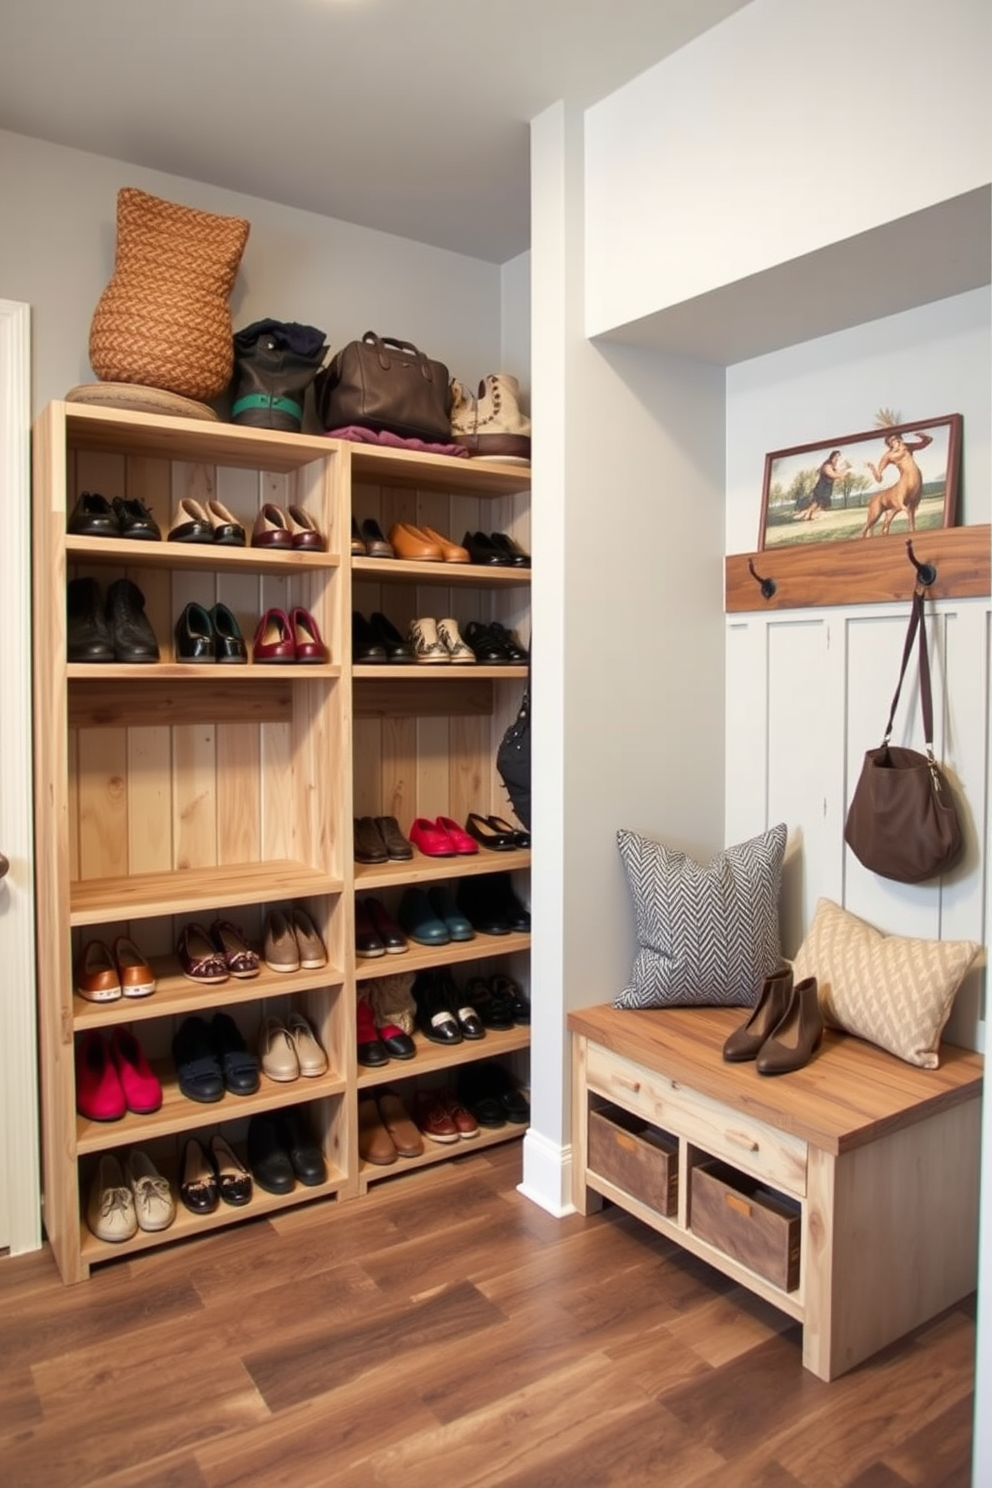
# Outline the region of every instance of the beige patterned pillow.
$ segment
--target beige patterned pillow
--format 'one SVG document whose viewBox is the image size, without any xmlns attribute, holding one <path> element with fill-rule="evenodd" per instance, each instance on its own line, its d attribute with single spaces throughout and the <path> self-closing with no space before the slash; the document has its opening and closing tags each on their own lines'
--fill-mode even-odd
<svg viewBox="0 0 992 1488">
<path fill-rule="evenodd" d="M 938 1068 L 940 1036 L 950 1014 L 956 992 L 980 945 L 974 942 L 929 940 L 886 935 L 827 899 L 820 899 L 812 923 L 794 961 L 794 980 L 816 976 L 821 1008 L 827 1023 L 869 1041 L 913 1065 L 929 1069 Z"/>
</svg>

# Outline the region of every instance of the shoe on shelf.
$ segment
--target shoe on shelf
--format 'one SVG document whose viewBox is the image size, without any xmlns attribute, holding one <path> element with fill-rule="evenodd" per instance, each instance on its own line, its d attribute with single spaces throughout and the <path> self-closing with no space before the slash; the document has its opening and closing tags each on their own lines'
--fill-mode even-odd
<svg viewBox="0 0 992 1488">
<path fill-rule="evenodd" d="M 366 518 L 361 525 L 361 536 L 364 544 L 366 557 L 382 559 L 394 559 L 396 555 L 391 543 L 386 538 L 376 520 L 371 518 Z"/>
<path fill-rule="evenodd" d="M 511 925 L 502 897 L 494 890 L 494 881 L 498 876 L 490 873 L 460 880 L 456 892 L 456 902 L 459 909 L 468 919 L 477 933 L 502 936 L 511 933 Z"/>
<path fill-rule="evenodd" d="M 470 922 L 458 908 L 454 894 L 447 885 L 432 887 L 428 892 L 428 903 L 436 917 L 446 925 L 451 942 L 467 942 L 475 937 L 475 932 Z"/>
<path fill-rule="evenodd" d="M 369 815 L 353 819 L 354 856 L 356 863 L 371 865 L 386 863 L 389 859 L 389 852 L 377 820 Z"/>
<path fill-rule="evenodd" d="M 416 1024 L 416 1005 L 411 992 L 414 981 L 414 973 L 398 973 L 372 979 L 364 986 L 364 994 L 372 1010 L 375 1031 L 390 1058 L 404 1060 L 416 1056 L 416 1046 L 412 1037 Z"/>
<path fill-rule="evenodd" d="M 413 994 L 417 1010 L 417 1023 L 421 1031 L 430 1042 L 446 1046 L 460 1044 L 463 1040 L 463 1035 L 449 995 L 452 984 L 437 971 L 432 969 L 419 972 L 414 983 Z"/>
<path fill-rule="evenodd" d="M 489 535 L 490 544 L 505 554 L 512 567 L 531 568 L 531 557 L 511 536 L 502 532 L 495 532 Z"/>
<path fill-rule="evenodd" d="M 297 942 L 300 968 L 306 970 L 320 969 L 326 965 L 328 959 L 325 945 L 312 919 L 306 910 L 300 907 L 294 906 L 289 910 L 287 918 L 289 926 Z"/>
<path fill-rule="evenodd" d="M 765 1076 L 791 1073 L 804 1067 L 821 1044 L 824 1030 L 824 1020 L 819 1004 L 817 978 L 810 976 L 795 984 L 787 1010 L 761 1048 L 756 1059 L 757 1072 Z"/>
<path fill-rule="evenodd" d="M 495 832 L 511 838 L 511 846 L 518 849 L 528 849 L 531 845 L 531 836 L 529 831 L 519 826 L 514 826 L 501 817 L 491 815 L 485 818 L 489 827 Z"/>
<path fill-rule="evenodd" d="M 296 647 L 293 624 L 285 611 L 276 607 L 268 609 L 259 620 L 253 640 L 252 653 L 254 663 L 275 664 L 294 664 L 297 660 Z"/>
<path fill-rule="evenodd" d="M 420 1131 L 410 1116 L 405 1105 L 397 1093 L 386 1090 L 379 1093 L 377 1100 L 379 1115 L 382 1124 L 389 1136 L 398 1156 L 409 1158 L 420 1156 L 424 1150 L 423 1138 Z"/>
<path fill-rule="evenodd" d="M 508 1008 L 510 1017 L 514 1026 L 529 1026 L 531 1021 L 530 1001 L 521 986 L 512 978 L 505 974 L 496 974 L 491 979 L 492 994 L 495 999 Z"/>
<path fill-rule="evenodd" d="M 406 936 L 381 902 L 372 896 L 364 900 L 364 907 L 374 932 L 381 942 L 386 954 L 400 954 L 408 951 L 408 941 Z"/>
<path fill-rule="evenodd" d="M 146 1232 L 157 1232 L 168 1228 L 174 1221 L 176 1210 L 175 1202 L 168 1180 L 157 1169 L 145 1152 L 131 1148 L 124 1161 L 123 1168 L 124 1175 L 132 1194 L 139 1229 Z"/>
<path fill-rule="evenodd" d="M 460 1139 L 459 1130 L 442 1097 L 441 1092 L 433 1089 L 418 1089 L 414 1096 L 414 1117 L 417 1126 L 431 1141 L 442 1144 L 457 1143 Z"/>
<path fill-rule="evenodd" d="M 496 620 L 488 625 L 490 639 L 498 645 L 502 646 L 510 663 L 516 665 L 524 664 L 529 661 L 529 653 L 519 642 L 513 632 Z"/>
<path fill-rule="evenodd" d="M 89 1229 L 100 1240 L 111 1243 L 119 1243 L 129 1240 L 137 1233 L 138 1225 L 133 1194 L 126 1180 L 118 1158 L 113 1153 L 105 1153 L 100 1157 L 88 1196 L 86 1216 Z"/>
<path fill-rule="evenodd" d="M 124 997 L 138 998 L 150 995 L 156 990 L 156 979 L 148 960 L 132 938 L 119 935 L 113 943 L 113 958 L 119 978 L 121 990 Z"/>
<path fill-rule="evenodd" d="M 326 539 L 308 512 L 297 504 L 290 504 L 287 509 L 293 549 L 307 551 L 326 551 Z"/>
<path fill-rule="evenodd" d="M 213 543 L 213 528 L 208 512 L 201 503 L 190 497 L 179 498 L 168 535 L 168 542 Z"/>
<path fill-rule="evenodd" d="M 97 581 L 92 578 L 74 578 L 67 585 L 67 614 L 66 657 L 68 662 L 97 663 L 112 662 L 115 658 L 113 637 L 106 615 L 105 605 Z"/>
<path fill-rule="evenodd" d="M 437 973 L 442 984 L 447 1005 L 454 1014 L 463 1038 L 470 1041 L 484 1038 L 486 1032 L 477 1011 L 470 1001 L 466 993 L 459 989 L 450 972 L 445 968 Z"/>
<path fill-rule="evenodd" d="M 351 521 L 351 557 L 362 557 L 366 556 L 366 546 L 356 519 L 352 514 Z"/>
<path fill-rule="evenodd" d="M 427 562 L 443 562 L 443 553 L 441 545 L 430 538 L 419 528 L 411 523 L 400 522 L 393 525 L 389 532 L 389 541 L 398 560 L 404 561 Z"/>
<path fill-rule="evenodd" d="M 288 1155 L 296 1181 L 307 1187 L 313 1187 L 325 1182 L 328 1176 L 325 1157 L 297 1107 L 288 1107 L 276 1114 L 276 1126 L 280 1144 Z"/>
<path fill-rule="evenodd" d="M 174 626 L 175 658 L 177 662 L 214 664 L 216 660 L 214 631 L 209 613 L 204 606 L 196 602 L 190 602 L 184 608 Z"/>
<path fill-rule="evenodd" d="M 412 822 L 409 834 L 409 841 L 423 854 L 430 857 L 449 857 L 456 856 L 458 850 L 449 833 L 435 822 L 423 817 L 418 817 Z"/>
<path fill-rule="evenodd" d="M 367 619 L 360 612 L 354 611 L 352 615 L 352 660 L 354 665 L 386 665 L 389 660 L 387 649 Z"/>
<path fill-rule="evenodd" d="M 261 1022 L 258 1039 L 258 1052 L 262 1070 L 268 1078 L 280 1083 L 295 1081 L 301 1073 L 295 1042 L 287 1026 L 279 1019 L 269 1015 Z"/>
<path fill-rule="evenodd" d="M 213 1213 L 219 1205 L 219 1191 L 215 1169 L 198 1138 L 188 1138 L 184 1144 L 181 1161 L 179 1191 L 182 1202 L 190 1212 L 200 1215 Z"/>
<path fill-rule="evenodd" d="M 210 1138 L 206 1156 L 213 1170 L 214 1178 L 220 1200 L 233 1207 L 242 1207 L 251 1201 L 253 1187 L 251 1173 L 234 1151 L 226 1139 L 219 1133 L 214 1133 Z"/>
<path fill-rule="evenodd" d="M 433 543 L 440 549 L 443 561 L 447 563 L 467 564 L 471 562 L 470 554 L 466 548 L 426 524 L 420 524 L 418 530 L 429 542 Z"/>
<path fill-rule="evenodd" d="M 466 1066 L 459 1071 L 457 1086 L 459 1097 L 483 1127 L 499 1127 L 509 1121 L 515 1124 L 527 1124 L 530 1114 L 529 1104 L 502 1066 L 493 1062 L 485 1061 Z"/>
<path fill-rule="evenodd" d="M 120 536 L 126 539 L 160 541 L 162 536 L 160 528 L 147 505 L 139 498 L 118 497 L 113 497 L 112 508 L 118 523 Z"/>
<path fill-rule="evenodd" d="M 189 1099 L 202 1103 L 214 1103 L 223 1099 L 225 1088 L 224 1074 L 215 1050 L 210 1026 L 202 1016 L 194 1015 L 184 1020 L 172 1038 L 172 1056 L 176 1068 L 180 1092 Z"/>
<path fill-rule="evenodd" d="M 137 585 L 127 578 L 115 580 L 107 589 L 106 616 L 113 643 L 114 657 L 117 662 L 154 664 L 160 660 L 159 647 L 153 630 L 144 612 L 144 595 Z"/>
<path fill-rule="evenodd" d="M 371 613 L 369 624 L 375 638 L 385 650 L 387 663 L 391 665 L 403 665 L 415 663 L 416 659 L 413 646 L 381 611 Z"/>
<path fill-rule="evenodd" d="M 289 616 L 294 641 L 295 661 L 299 664 L 322 664 L 328 661 L 329 653 L 323 642 L 317 623 L 311 613 L 301 606 L 295 606 Z"/>
<path fill-rule="evenodd" d="M 488 665 L 511 665 L 511 659 L 506 646 L 496 635 L 493 626 L 472 620 L 465 628 L 464 637 L 479 664 Z"/>
<path fill-rule="evenodd" d="M 389 1166 L 397 1161 L 398 1155 L 394 1142 L 383 1123 L 376 1100 L 371 1097 L 364 1097 L 358 1101 L 358 1147 L 361 1160 L 379 1166 Z"/>
<path fill-rule="evenodd" d="M 440 1098 L 450 1119 L 454 1123 L 460 1139 L 469 1140 L 478 1136 L 480 1129 L 478 1121 L 460 1100 L 454 1088 L 448 1087 L 439 1092 Z"/>
<path fill-rule="evenodd" d="M 364 1067 L 371 1068 L 381 1067 L 389 1063 L 389 1055 L 378 1034 L 375 1024 L 371 1006 L 364 995 L 359 994 L 357 1001 L 357 1062 Z"/>
<path fill-rule="evenodd" d="M 120 524 L 116 509 L 106 497 L 97 492 L 81 491 L 67 520 L 67 534 L 115 538 L 121 537 Z"/>
<path fill-rule="evenodd" d="M 791 968 L 783 967 L 763 980 L 756 1005 L 745 1022 L 727 1037 L 722 1049 L 723 1060 L 730 1062 L 741 1062 L 755 1059 L 761 1048 L 788 1010 L 793 990 L 793 974 Z"/>
<path fill-rule="evenodd" d="M 290 1156 L 286 1147 L 282 1128 L 275 1113 L 253 1115 L 249 1121 L 247 1137 L 247 1158 L 253 1181 L 262 1189 L 271 1194 L 281 1195 L 291 1192 L 295 1186 L 295 1173 Z"/>
<path fill-rule="evenodd" d="M 259 975 L 261 967 L 259 955 L 249 945 L 240 928 L 229 921 L 217 918 L 211 924 L 209 933 L 211 942 L 219 956 L 223 958 L 226 970 L 232 976 L 241 980 L 253 979 Z"/>
<path fill-rule="evenodd" d="M 408 632 L 417 663 L 429 665 L 450 664 L 450 658 L 447 648 L 439 637 L 437 621 L 430 617 L 422 617 L 411 620 Z"/>
<path fill-rule="evenodd" d="M 81 1035 L 75 1047 L 76 1091 L 77 1108 L 82 1116 L 95 1121 L 111 1121 L 121 1119 L 126 1113 L 127 1103 L 117 1067 L 111 1056 L 109 1045 L 103 1034 L 95 1030 L 89 1030 Z"/>
<path fill-rule="evenodd" d="M 448 835 L 452 842 L 458 855 L 475 855 L 478 851 L 478 844 L 452 817 L 440 815 L 436 818 L 435 826 Z"/>
<path fill-rule="evenodd" d="M 219 664 L 248 664 L 248 652 L 245 640 L 236 617 L 227 605 L 219 602 L 214 604 L 208 614 L 213 628 L 215 661 Z"/>
<path fill-rule="evenodd" d="M 476 1009 L 485 1028 L 500 1031 L 507 1031 L 514 1028 L 513 1003 L 507 989 L 501 985 L 497 987 L 496 978 L 486 979 L 480 976 L 471 977 L 466 986 L 466 996 L 472 1006 Z"/>
<path fill-rule="evenodd" d="M 494 567 L 507 567 L 512 566 L 510 558 L 503 549 L 499 547 L 482 531 L 471 532 L 467 530 L 462 540 L 462 544 L 470 556 L 470 560 L 473 564 Z"/>
<path fill-rule="evenodd" d="M 160 1109 L 163 1097 L 162 1087 L 135 1035 L 128 1029 L 118 1025 L 112 1029 L 109 1036 L 110 1052 L 115 1065 L 128 1109 L 135 1114 L 150 1114 Z"/>
<path fill-rule="evenodd" d="M 119 999 L 122 995 L 121 974 L 115 958 L 110 949 L 103 941 L 94 939 L 84 943 L 76 959 L 74 970 L 74 982 L 77 993 L 86 1000 L 93 1002 L 106 1002 Z"/>
<path fill-rule="evenodd" d="M 531 452 L 531 422 L 520 408 L 520 386 L 516 377 L 506 373 L 490 373 L 480 380 L 476 396 L 472 397 L 459 380 L 451 379 L 451 426 L 452 440 L 468 450 L 470 456 L 478 458 L 494 458 L 515 463 L 529 464 Z"/>
<path fill-rule="evenodd" d="M 263 938 L 263 959 L 268 969 L 281 974 L 290 974 L 300 970 L 300 951 L 299 944 L 287 917 L 281 910 L 274 909 L 267 912 Z"/>
<path fill-rule="evenodd" d="M 513 829 L 506 824 L 499 826 L 494 825 L 496 818 L 483 817 L 480 813 L 470 812 L 466 818 L 465 830 L 483 847 L 493 851 L 504 851 L 511 850 L 516 846 Z"/>
<path fill-rule="evenodd" d="M 182 928 L 177 945 L 177 950 L 184 977 L 189 980 L 206 985 L 216 985 L 227 981 L 230 975 L 224 954 L 218 950 L 204 926 L 196 921 Z"/>
<path fill-rule="evenodd" d="M 210 1031 L 214 1052 L 222 1071 L 226 1090 L 232 1095 L 245 1096 L 255 1093 L 260 1087 L 259 1057 L 250 1052 L 237 1024 L 229 1014 L 217 1011 L 211 1020 Z"/>
<path fill-rule="evenodd" d="M 328 1059 L 325 1051 L 321 1045 L 311 1024 L 300 1012 L 293 1010 L 288 1013 L 285 1026 L 294 1049 L 300 1075 L 306 1078 L 312 1078 L 324 1074 L 328 1067 Z"/>
<path fill-rule="evenodd" d="M 418 944 L 433 947 L 449 944 L 451 937 L 445 922 L 437 916 L 431 906 L 425 890 L 410 886 L 403 892 L 397 912 L 398 922 L 409 938 Z"/>
<path fill-rule="evenodd" d="M 446 650 L 449 662 L 456 665 L 476 664 L 475 654 L 461 636 L 457 621 L 453 618 L 443 618 L 437 621 L 437 638 Z"/>
<path fill-rule="evenodd" d="M 385 955 L 386 948 L 368 911 L 366 901 L 356 900 L 355 907 L 355 945 L 356 955 L 362 959 L 372 959 Z"/>
<path fill-rule="evenodd" d="M 384 844 L 389 861 L 410 861 L 413 857 L 413 849 L 411 844 L 403 834 L 395 816 L 381 816 L 374 818 L 374 823 Z"/>
<path fill-rule="evenodd" d="M 213 543 L 217 545 L 244 547 L 247 541 L 246 529 L 218 499 L 210 498 L 204 504 L 211 527 Z"/>
<path fill-rule="evenodd" d="M 292 548 L 292 535 L 288 515 L 275 503 L 264 503 L 260 508 L 254 522 L 251 540 L 251 546 L 259 548 L 270 548 L 280 550 L 288 550 Z"/>
</svg>

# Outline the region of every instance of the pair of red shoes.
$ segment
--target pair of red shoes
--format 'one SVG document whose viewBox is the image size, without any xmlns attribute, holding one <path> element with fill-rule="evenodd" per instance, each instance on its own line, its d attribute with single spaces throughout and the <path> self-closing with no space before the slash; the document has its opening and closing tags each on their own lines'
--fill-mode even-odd
<svg viewBox="0 0 992 1488">
<path fill-rule="evenodd" d="M 79 1113 L 90 1120 L 109 1121 L 122 1118 L 128 1110 L 136 1114 L 149 1114 L 159 1109 L 162 1103 L 162 1088 L 135 1036 L 126 1027 L 114 1026 L 108 1036 L 94 1030 L 84 1033 L 76 1047 L 76 1096 Z"/>
<path fill-rule="evenodd" d="M 257 663 L 325 663 L 328 659 L 328 652 L 323 643 L 316 621 L 306 609 L 298 606 L 288 613 L 280 608 L 269 608 L 260 619 L 253 642 L 253 660 Z"/>
<path fill-rule="evenodd" d="M 440 857 L 474 854 L 478 852 L 478 843 L 456 822 L 448 816 L 440 816 L 433 821 L 422 817 L 414 821 L 408 834 L 410 842 L 427 856 Z"/>
</svg>

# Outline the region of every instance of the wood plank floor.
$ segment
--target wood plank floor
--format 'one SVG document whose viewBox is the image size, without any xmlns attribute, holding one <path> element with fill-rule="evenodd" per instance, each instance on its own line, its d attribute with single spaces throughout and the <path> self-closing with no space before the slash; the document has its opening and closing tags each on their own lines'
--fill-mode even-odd
<svg viewBox="0 0 992 1488">
<path fill-rule="evenodd" d="M 359 1488 L 600 1488 L 969 1488 L 975 1325 L 973 1298 L 828 1386 L 802 1369 L 798 1327 L 616 1209 L 557 1222 L 516 1193 L 521 1148 L 516 1142 L 382 1184 L 360 1204 L 304 1207 L 105 1266 L 79 1287 L 62 1288 L 49 1252 L 0 1261 L 0 1481 L 8 1488 Z"/>
</svg>

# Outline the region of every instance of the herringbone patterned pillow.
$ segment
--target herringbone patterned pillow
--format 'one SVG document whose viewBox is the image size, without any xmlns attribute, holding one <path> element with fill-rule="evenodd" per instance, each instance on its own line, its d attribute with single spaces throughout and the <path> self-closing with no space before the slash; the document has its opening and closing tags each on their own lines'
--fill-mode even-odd
<svg viewBox="0 0 992 1488">
<path fill-rule="evenodd" d="M 913 1065 L 929 1069 L 938 1068 L 941 1033 L 949 1017 L 958 988 L 980 946 L 975 942 L 930 940 L 886 935 L 827 899 L 821 898 L 806 936 L 793 963 L 795 981 L 815 975 L 825 1021 L 882 1048 Z"/>
<path fill-rule="evenodd" d="M 764 979 L 780 965 L 779 891 L 787 828 L 783 823 L 756 837 L 718 853 L 705 864 L 626 829 L 618 832 L 618 843 L 634 905 L 638 946 L 629 983 L 613 1001 L 618 1008 L 646 1008 L 679 1005 L 754 1005 Z"/>
</svg>

